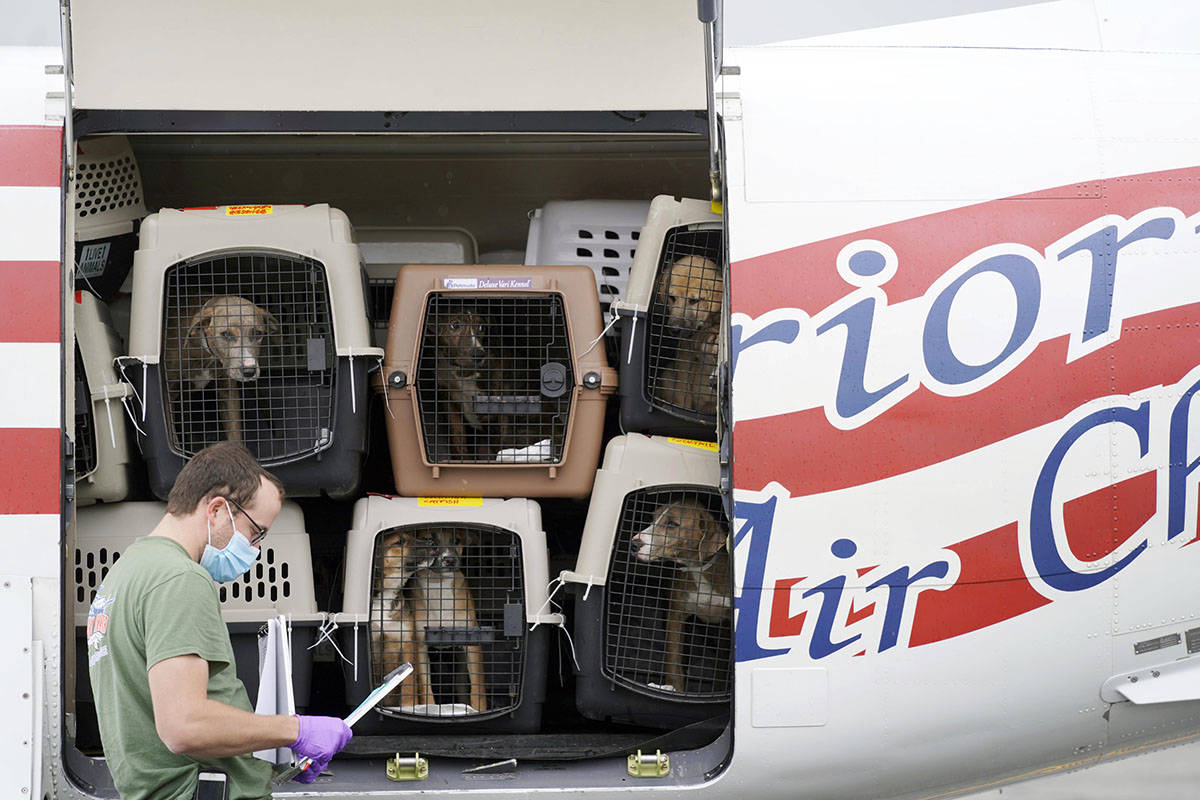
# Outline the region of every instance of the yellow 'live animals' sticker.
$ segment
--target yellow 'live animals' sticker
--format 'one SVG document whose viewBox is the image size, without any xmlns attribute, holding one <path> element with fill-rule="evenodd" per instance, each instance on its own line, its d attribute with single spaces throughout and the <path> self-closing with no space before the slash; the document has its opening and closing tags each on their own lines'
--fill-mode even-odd
<svg viewBox="0 0 1200 800">
<path fill-rule="evenodd" d="M 716 443 L 684 438 L 669 437 L 668 440 L 673 443 L 700 449 L 708 450 L 714 452 L 718 452 L 718 447 Z"/>
<path fill-rule="evenodd" d="M 418 507 L 482 507 L 482 497 L 418 497 Z"/>
<path fill-rule="evenodd" d="M 225 212 L 227 216 L 245 216 L 268 215 L 273 214 L 273 205 L 232 205 L 227 207 Z"/>
</svg>

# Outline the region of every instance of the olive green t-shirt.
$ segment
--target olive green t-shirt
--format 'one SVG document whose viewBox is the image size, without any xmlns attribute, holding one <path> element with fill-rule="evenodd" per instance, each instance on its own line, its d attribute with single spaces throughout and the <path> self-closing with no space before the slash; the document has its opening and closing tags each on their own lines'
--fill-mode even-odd
<svg viewBox="0 0 1200 800">
<path fill-rule="evenodd" d="M 192 653 L 209 662 L 208 698 L 252 712 L 245 686 L 237 677 L 231 643 L 221 615 L 216 584 L 176 541 L 165 537 L 146 537 L 136 540 L 121 555 L 98 588 L 89 613 L 87 639 L 90 675 L 104 752 L 116 786 L 123 800 L 172 800 L 193 797 L 201 766 L 229 774 L 229 800 L 270 797 L 271 765 L 250 755 L 202 760 L 170 752 L 157 735 L 147 670 L 162 660 Z"/>
</svg>

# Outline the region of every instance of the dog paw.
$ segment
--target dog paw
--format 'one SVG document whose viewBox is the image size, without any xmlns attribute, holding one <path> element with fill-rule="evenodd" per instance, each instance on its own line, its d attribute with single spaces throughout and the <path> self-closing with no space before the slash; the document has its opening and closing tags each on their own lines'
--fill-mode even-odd
<svg viewBox="0 0 1200 800">
<path fill-rule="evenodd" d="M 669 684 L 662 684 L 648 683 L 649 688 L 655 689 L 663 691 L 668 691 L 673 692 L 677 691 L 673 685 Z"/>
</svg>

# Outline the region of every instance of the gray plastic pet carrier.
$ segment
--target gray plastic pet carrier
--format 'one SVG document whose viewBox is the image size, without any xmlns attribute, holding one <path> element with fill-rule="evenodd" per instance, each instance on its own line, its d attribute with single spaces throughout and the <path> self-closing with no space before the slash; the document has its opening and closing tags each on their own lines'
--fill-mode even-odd
<svg viewBox="0 0 1200 800">
<path fill-rule="evenodd" d="M 592 495 L 576 568 L 561 575 L 575 597 L 574 630 L 580 672 L 575 686 L 578 710 L 589 718 L 641 725 L 672 727 L 726 714 L 731 693 L 732 665 L 732 565 L 727 541 L 729 528 L 721 506 L 718 454 L 707 443 L 632 434 L 610 440 Z"/>
<path fill-rule="evenodd" d="M 326 494 L 337 498 L 352 495 L 358 484 L 367 426 L 366 377 L 383 353 L 370 344 L 359 252 L 347 216 L 328 206 L 264 206 L 161 211 L 145 219 L 135 260 L 129 357 L 122 364 L 141 401 L 135 414 L 154 492 L 163 498 L 185 461 L 204 447 L 221 440 L 239 440 L 283 482 L 291 496 Z"/>
<path fill-rule="evenodd" d="M 77 146 L 74 189 L 75 279 L 77 288 L 85 289 L 106 300 L 114 298 L 129 271 L 137 244 L 136 227 L 140 219 L 146 215 L 140 172 L 128 140 L 122 136 L 106 136 L 81 140 Z"/>
<path fill-rule="evenodd" d="M 434 725 L 457 731 L 534 731 L 540 724 L 547 662 L 546 651 L 550 628 L 562 623 L 561 615 L 548 612 L 546 548 L 539 507 L 533 501 L 471 498 L 394 498 L 371 496 L 355 504 L 354 527 L 348 534 L 343 612 L 333 617 L 342 630 L 341 650 L 359 660 L 345 667 L 347 701 L 359 703 L 388 671 L 406 660 L 414 665 L 414 674 L 382 703 L 373 722 L 364 721 L 372 732 L 427 730 Z"/>
<path fill-rule="evenodd" d="M 721 217 L 711 212 L 709 202 L 660 196 L 652 201 L 650 213 L 641 234 L 626 298 L 614 304 L 620 319 L 621 422 L 623 430 L 705 438 L 715 438 L 717 406 L 717 371 L 724 292 L 724 244 Z"/>
<path fill-rule="evenodd" d="M 260 547 L 260 557 L 245 575 L 229 583 L 219 585 L 220 610 L 231 634 L 238 678 L 245 684 L 252 703 L 256 700 L 259 678 L 258 632 L 268 620 L 284 614 L 290 618 L 292 627 L 292 671 L 295 699 L 298 709 L 308 706 L 312 668 L 312 645 L 326 615 L 317 611 L 310 547 L 302 513 L 296 504 L 286 500 Z M 167 512 L 164 502 L 126 502 L 78 509 L 75 550 L 68 565 L 74 580 L 74 620 L 76 628 L 77 698 L 91 702 L 85 636 L 89 606 L 109 569 L 131 543 L 150 532 Z"/>
<path fill-rule="evenodd" d="M 113 362 L 123 348 L 109 320 L 106 306 L 89 293 L 79 292 L 73 304 L 75 329 L 74 432 L 76 492 L 76 502 L 82 506 L 97 502 L 116 502 L 124 499 L 129 492 L 130 474 L 130 450 L 126 425 L 124 401 L 131 393 L 131 387 L 118 378 Z"/>
</svg>

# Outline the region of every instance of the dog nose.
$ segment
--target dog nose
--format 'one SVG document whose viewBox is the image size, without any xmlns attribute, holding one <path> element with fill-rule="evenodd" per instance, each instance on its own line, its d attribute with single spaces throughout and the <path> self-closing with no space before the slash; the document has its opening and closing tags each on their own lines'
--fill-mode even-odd
<svg viewBox="0 0 1200 800">
<path fill-rule="evenodd" d="M 257 367 L 242 367 L 242 373 L 243 377 L 247 379 L 252 379 L 256 377 L 258 373 Z"/>
</svg>

